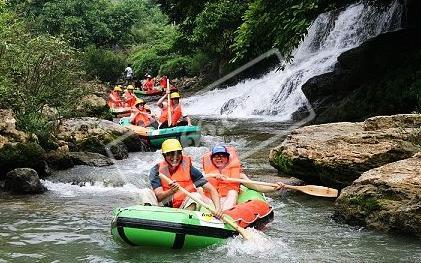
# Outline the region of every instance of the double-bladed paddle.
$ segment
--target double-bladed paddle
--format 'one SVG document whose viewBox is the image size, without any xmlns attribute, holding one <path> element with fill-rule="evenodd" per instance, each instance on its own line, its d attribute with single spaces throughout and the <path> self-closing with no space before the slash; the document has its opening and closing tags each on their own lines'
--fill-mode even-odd
<svg viewBox="0 0 421 263">
<path fill-rule="evenodd" d="M 283 187 L 290 189 L 296 190 L 310 195 L 324 197 L 337 197 L 338 195 L 338 191 L 337 189 L 321 186 L 314 185 L 294 186 L 292 185 L 284 184 Z M 222 181 L 223 180 L 231 182 L 248 183 L 252 184 L 269 186 L 274 187 L 278 187 L 279 185 L 274 183 L 270 183 L 250 180 L 243 179 L 237 178 L 222 177 Z"/>
</svg>

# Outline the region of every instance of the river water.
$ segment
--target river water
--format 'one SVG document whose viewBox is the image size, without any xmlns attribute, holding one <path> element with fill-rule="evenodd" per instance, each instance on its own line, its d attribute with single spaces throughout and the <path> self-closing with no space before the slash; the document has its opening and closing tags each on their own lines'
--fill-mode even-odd
<svg viewBox="0 0 421 263">
<path fill-rule="evenodd" d="M 275 219 L 261 232 L 255 232 L 253 240 L 245 241 L 239 237 L 228 239 L 224 244 L 199 250 L 187 251 L 131 247 L 114 242 L 110 233 L 111 212 L 114 208 L 128 206 L 139 202 L 138 190 L 147 185 L 147 175 L 150 168 L 162 158 L 159 152 L 142 153 L 131 153 L 128 159 L 119 161 L 113 166 L 101 168 L 78 166 L 69 170 L 56 172 L 44 182 L 49 191 L 44 194 L 33 196 L 0 196 L 0 262 L 210 262 L 401 262 L 421 262 L 421 242 L 415 238 L 385 234 L 336 222 L 332 219 L 333 209 L 333 200 L 296 193 L 281 192 L 268 197 L 275 212 Z M 400 27 L 395 22 L 401 7 L 395 3 L 387 9 L 380 10 L 360 4 L 351 6 L 342 12 L 321 14 L 312 25 L 307 36 L 295 52 L 294 61 L 286 66 L 283 72 L 272 71 L 258 80 L 248 80 L 223 90 L 212 90 L 184 100 L 185 110 L 196 117 L 203 131 L 202 146 L 185 148 L 185 153 L 191 155 L 196 166 L 200 157 L 211 146 L 222 142 L 233 145 L 238 149 L 246 173 L 261 180 L 273 181 L 277 173 L 268 163 L 269 148 L 280 144 L 288 132 L 298 124 L 290 121 L 292 115 L 295 111 L 308 104 L 300 88 L 303 83 L 313 76 L 332 70 L 339 54 L 382 32 Z"/>
<path fill-rule="evenodd" d="M 78 166 L 69 170 L 57 172 L 43 183 L 50 189 L 47 193 L 34 196 L 0 197 L 0 262 L 207 262 L 326 262 L 421 262 L 421 242 L 413 238 L 379 233 L 358 227 L 353 227 L 336 222 L 332 219 L 333 209 L 333 200 L 296 193 L 278 193 L 269 197 L 270 203 L 275 212 L 275 219 L 261 232 L 255 232 L 253 240 L 245 241 L 239 237 L 228 239 L 226 243 L 209 248 L 187 251 L 132 247 L 115 242 L 110 233 L 111 212 L 114 208 L 132 205 L 139 201 L 138 190 L 146 185 L 148 171 L 161 157 L 159 152 L 131 153 L 129 159 L 118 161 L 113 166 L 101 168 Z M 286 129 L 290 125 L 256 122 L 252 125 L 234 120 L 223 120 L 229 129 L 216 129 L 216 133 L 204 136 L 203 146 L 186 148 L 185 153 L 194 157 L 194 165 L 198 165 L 199 157 L 213 144 L 225 142 L 236 146 L 242 156 L 246 172 L 263 180 L 270 181 L 277 172 L 267 164 L 268 148 L 255 152 L 250 151 L 261 145 L 262 139 L 278 134 L 279 130 Z M 221 123 L 217 120 L 207 120 L 218 128 Z"/>
</svg>

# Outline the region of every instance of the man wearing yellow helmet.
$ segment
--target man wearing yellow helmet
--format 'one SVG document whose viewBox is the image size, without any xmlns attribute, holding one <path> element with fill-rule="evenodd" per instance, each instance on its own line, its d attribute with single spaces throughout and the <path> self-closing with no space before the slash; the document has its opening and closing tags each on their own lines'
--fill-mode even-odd
<svg viewBox="0 0 421 263">
<path fill-rule="evenodd" d="M 112 108 L 124 107 L 124 103 L 121 97 L 122 90 L 120 85 L 116 85 L 109 95 L 107 104 L 108 104 L 109 107 Z"/>
<path fill-rule="evenodd" d="M 163 142 L 161 150 L 164 158 L 164 160 L 157 164 L 151 169 L 149 178 L 156 200 L 151 200 L 150 196 L 146 201 L 153 205 L 157 205 L 159 201 L 166 206 L 185 209 L 195 210 L 199 209 L 199 205 L 187 196 L 181 191 L 179 191 L 179 187 L 183 187 L 190 192 L 196 197 L 207 203 L 213 203 L 217 211 L 216 215 L 220 217 L 222 216 L 219 197 L 217 191 L 206 179 L 199 170 L 192 166 L 191 159 L 190 157 L 182 154 L 182 147 L 180 143 L 177 139 L 168 139 Z M 210 192 L 211 200 L 197 191 L 197 187 L 201 187 Z M 163 180 L 159 177 L 159 174 L 164 174 L 175 182 L 170 184 Z"/>
<path fill-rule="evenodd" d="M 168 125 L 168 111 L 166 106 L 165 103 L 167 99 L 168 93 L 158 100 L 157 104 L 161 109 L 161 116 L 159 121 L 160 123 L 160 128 L 165 128 L 175 126 L 182 126 L 191 125 L 191 121 L 188 115 L 183 116 L 182 109 L 180 102 L 180 95 L 178 92 L 174 92 L 170 94 L 171 112 L 171 125 Z"/>
</svg>

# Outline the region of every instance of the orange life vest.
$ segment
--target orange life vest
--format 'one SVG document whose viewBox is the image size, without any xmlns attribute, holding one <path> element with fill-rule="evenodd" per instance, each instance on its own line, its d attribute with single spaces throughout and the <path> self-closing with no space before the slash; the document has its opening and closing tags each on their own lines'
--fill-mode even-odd
<svg viewBox="0 0 421 263">
<path fill-rule="evenodd" d="M 120 96 L 117 92 L 113 91 L 111 91 L 110 95 L 109 93 L 109 98 L 107 103 L 110 108 L 122 107 L 124 106 Z"/>
<path fill-rule="evenodd" d="M 190 192 L 196 192 L 196 189 L 190 175 L 191 165 L 191 158 L 188 156 L 183 156 L 182 160 L 176 171 L 172 174 L 170 174 L 168 164 L 165 160 L 159 163 L 159 173 L 167 176 L 172 180 L 176 182 L 182 187 L 186 189 Z M 177 191 L 172 197 L 172 206 L 176 208 L 180 207 L 186 196 L 183 192 Z M 164 191 L 170 189 L 169 185 L 166 181 L 161 179 L 161 184 Z"/>
<path fill-rule="evenodd" d="M 166 77 L 162 77 L 160 80 L 160 85 L 162 88 L 166 88 L 167 86 L 167 78 Z"/>
<path fill-rule="evenodd" d="M 137 98 L 133 93 L 126 92 L 125 94 L 126 102 L 126 107 L 131 107 L 135 105 Z"/>
<path fill-rule="evenodd" d="M 234 147 L 227 147 L 227 149 L 230 154 L 229 158 L 228 163 L 221 171 L 212 163 L 211 156 L 211 152 L 206 153 L 202 158 L 202 168 L 205 174 L 221 174 L 227 177 L 234 178 L 240 178 L 241 168 L 241 164 L 239 159 L 238 154 Z M 240 188 L 240 183 L 228 182 L 211 177 L 206 179 L 216 188 L 218 192 L 221 197 L 225 197 L 228 193 L 229 190 L 234 190 L 239 192 Z M 209 192 L 205 191 L 206 196 L 210 196 Z"/>
<path fill-rule="evenodd" d="M 160 123 L 164 123 L 164 122 L 168 121 L 168 108 L 164 109 L 161 109 L 161 114 L 158 120 L 159 120 Z"/>
<path fill-rule="evenodd" d="M 174 125 L 178 123 L 182 116 L 182 109 L 180 104 L 179 104 L 174 108 L 172 105 L 172 124 Z"/>
<path fill-rule="evenodd" d="M 136 114 L 132 121 L 133 124 L 136 125 L 145 127 L 149 126 L 151 122 L 151 118 L 148 112 L 144 109 L 142 110 L 137 110 Z"/>
<path fill-rule="evenodd" d="M 146 81 L 143 86 L 143 89 L 146 91 L 153 91 L 154 89 L 154 82 L 151 78 L 151 80 Z"/>
</svg>

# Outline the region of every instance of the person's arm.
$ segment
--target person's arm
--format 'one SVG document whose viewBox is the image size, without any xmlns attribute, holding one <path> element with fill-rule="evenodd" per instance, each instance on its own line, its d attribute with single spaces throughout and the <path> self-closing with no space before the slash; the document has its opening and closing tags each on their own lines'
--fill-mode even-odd
<svg viewBox="0 0 421 263">
<path fill-rule="evenodd" d="M 167 98 L 168 94 L 163 95 L 157 102 L 157 104 L 160 108 L 164 105 L 162 105 L 163 101 Z"/>
<path fill-rule="evenodd" d="M 150 183 L 159 203 L 173 195 L 178 189 L 178 185 L 177 183 L 171 184 L 171 188 L 167 190 L 163 190 L 163 189 L 159 175 L 159 169 L 158 165 L 155 165 L 151 170 L 149 175 Z"/>
<path fill-rule="evenodd" d="M 258 185 L 250 183 L 243 183 L 243 185 L 250 189 L 263 193 L 268 193 L 277 191 L 283 188 L 284 186 L 285 185 L 281 182 L 277 182 L 278 186 L 279 187 L 275 187 L 260 185 Z M 241 179 L 250 180 L 244 173 L 241 173 L 240 176 Z"/>
</svg>

